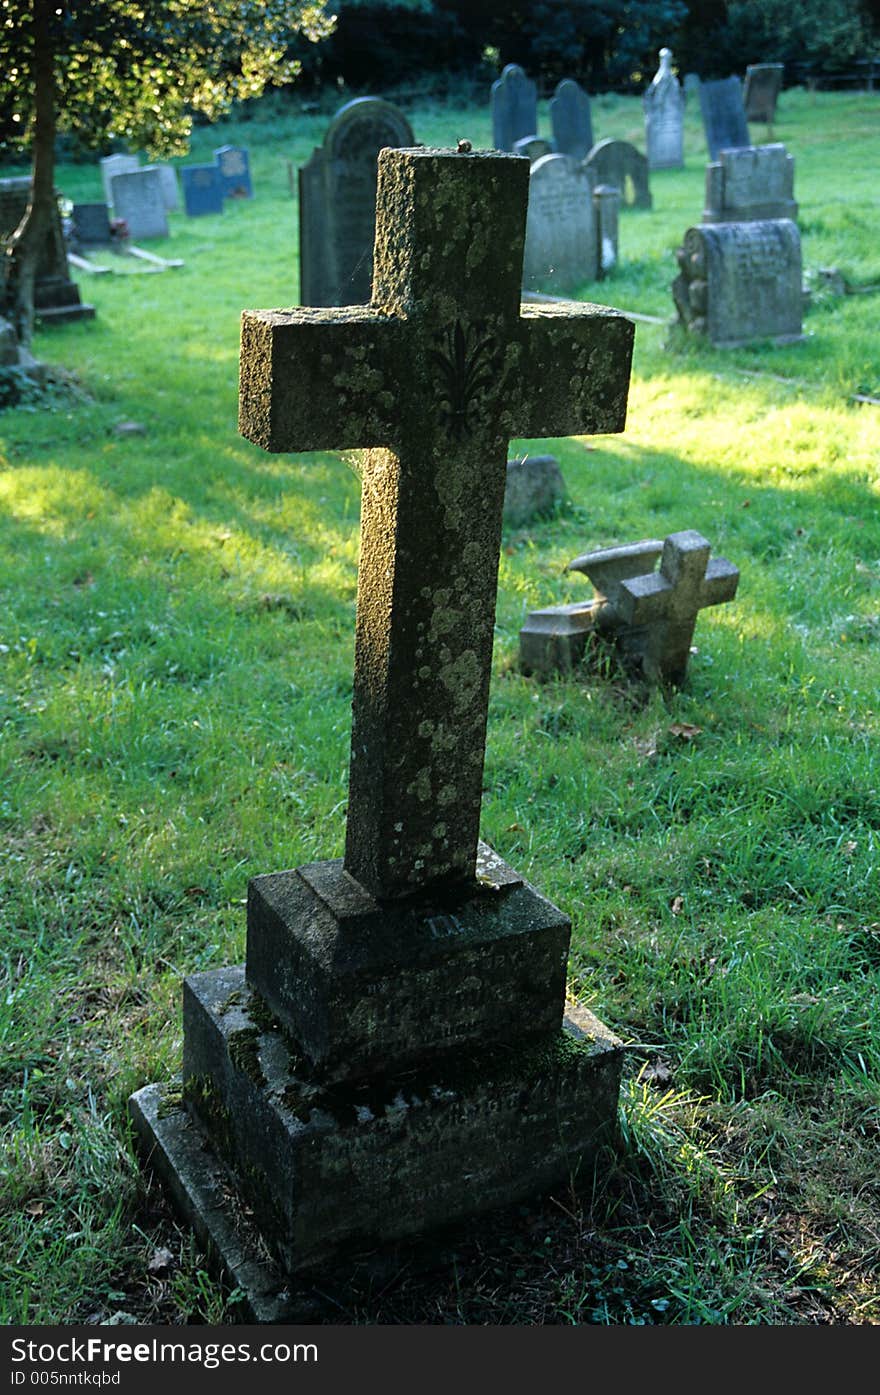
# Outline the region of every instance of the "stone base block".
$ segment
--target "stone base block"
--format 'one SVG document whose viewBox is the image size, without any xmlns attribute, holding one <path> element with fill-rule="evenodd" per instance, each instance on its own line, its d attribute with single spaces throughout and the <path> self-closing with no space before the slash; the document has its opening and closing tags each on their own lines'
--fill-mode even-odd
<svg viewBox="0 0 880 1395">
<path fill-rule="evenodd" d="M 263 1001 L 246 986 L 243 965 L 192 976 L 185 985 L 184 1102 L 209 1151 L 233 1169 L 237 1200 L 257 1224 L 270 1253 L 285 1274 L 300 1274 L 366 1247 L 385 1244 L 577 1182 L 579 1172 L 587 1178 L 599 1142 L 614 1132 L 623 1052 L 621 1043 L 587 1010 L 571 1007 L 562 1028 L 539 1043 L 473 1048 L 425 1066 L 359 1083 L 325 1084 L 309 1073 L 290 1038 L 273 1023 Z M 163 1150 L 158 1128 L 134 1096 L 131 1107 L 147 1147 Z M 198 1164 L 180 1162 L 164 1147 L 174 1193 L 194 1195 L 183 1174 Z M 202 1212 L 221 1203 L 189 1201 Z"/>
<path fill-rule="evenodd" d="M 74 304 L 42 306 L 35 309 L 35 317 L 44 324 L 55 324 L 95 318 L 96 311 L 93 305 L 83 302 L 79 302 Z"/>
<path fill-rule="evenodd" d="M 557 673 L 568 674 L 582 660 L 588 635 L 595 625 L 594 608 L 591 603 L 576 603 L 530 612 L 520 632 L 519 665 L 523 673 L 546 677 Z"/>
<path fill-rule="evenodd" d="M 247 979 L 297 1041 L 307 1060 L 327 1078 L 373 1075 L 478 1040 L 522 1040 L 558 1029 L 563 1012 L 570 927 L 568 917 L 527 884 L 485 844 L 479 846 L 476 882 L 445 897 L 380 904 L 334 860 L 252 878 L 248 891 Z"/>
</svg>

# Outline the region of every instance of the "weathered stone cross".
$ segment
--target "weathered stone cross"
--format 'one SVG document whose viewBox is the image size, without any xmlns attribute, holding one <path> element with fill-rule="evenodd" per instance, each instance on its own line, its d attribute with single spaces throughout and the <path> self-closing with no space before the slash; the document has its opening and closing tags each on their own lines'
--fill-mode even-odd
<svg viewBox="0 0 880 1395">
<path fill-rule="evenodd" d="M 684 530 L 667 536 L 663 544 L 659 570 L 620 581 L 615 598 L 615 608 L 626 625 L 647 627 L 643 645 L 643 662 L 646 673 L 665 682 L 680 684 L 684 680 L 697 616 L 700 609 L 732 600 L 738 587 L 739 569 L 724 558 L 710 559 L 710 543 L 695 530 Z"/>
<path fill-rule="evenodd" d="M 380 152 L 372 303 L 365 307 L 244 312 L 242 324 L 240 430 L 270 452 L 365 448 L 348 818 L 344 869 L 379 901 L 473 880 L 475 872 L 508 439 L 620 431 L 624 425 L 633 333 L 632 323 L 613 311 L 590 305 L 520 306 L 529 161 L 501 153 L 455 153 L 421 148 Z"/>
</svg>

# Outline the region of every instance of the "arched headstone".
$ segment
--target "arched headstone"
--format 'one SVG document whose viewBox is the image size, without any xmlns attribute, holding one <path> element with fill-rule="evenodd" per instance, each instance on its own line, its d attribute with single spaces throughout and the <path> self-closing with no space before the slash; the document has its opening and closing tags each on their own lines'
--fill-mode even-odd
<svg viewBox="0 0 880 1395">
<path fill-rule="evenodd" d="M 555 151 L 581 159 L 586 157 L 593 145 L 590 103 L 589 95 L 573 79 L 564 79 L 556 87 L 554 96 L 549 103 Z"/>
<path fill-rule="evenodd" d="M 371 298 L 378 152 L 385 147 L 414 147 L 415 138 L 408 120 L 396 106 L 381 99 L 366 97 L 353 100 L 340 108 L 329 125 L 322 144 L 299 171 L 300 304 L 315 306 L 365 305 Z"/>
<path fill-rule="evenodd" d="M 493 135 L 493 142 L 496 149 L 512 152 L 516 141 L 525 137 L 537 134 L 537 96 L 535 83 L 528 78 L 524 70 L 517 64 L 507 64 L 491 88 L 491 100 Z"/>
<path fill-rule="evenodd" d="M 628 142 L 606 139 L 595 144 L 584 162 L 587 168 L 591 170 L 597 184 L 612 185 L 620 191 L 621 207 L 651 208 L 652 200 L 649 184 L 648 163 L 646 157 Z"/>
</svg>

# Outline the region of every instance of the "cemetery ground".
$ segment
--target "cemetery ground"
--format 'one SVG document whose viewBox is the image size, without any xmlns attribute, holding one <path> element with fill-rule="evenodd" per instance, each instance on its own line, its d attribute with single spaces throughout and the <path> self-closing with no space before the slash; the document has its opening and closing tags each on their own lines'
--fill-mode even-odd
<svg viewBox="0 0 880 1395">
<path fill-rule="evenodd" d="M 880 414 L 880 364 L 876 334 L 880 272 L 876 148 L 880 95 L 788 92 L 781 97 L 774 134 L 794 155 L 805 270 L 814 290 L 801 345 L 714 351 L 639 321 L 626 433 L 531 444 L 558 455 L 570 496 L 554 517 L 503 534 L 481 836 L 573 919 L 571 991 L 628 1043 L 618 1139 L 584 1191 L 536 1200 L 449 1233 L 433 1269 L 406 1262 L 390 1282 L 326 1296 L 327 1323 L 858 1324 L 880 1322 L 880 783 L 878 689 L 880 674 Z M 236 431 L 239 311 L 297 301 L 296 217 L 286 169 L 307 159 L 333 111 L 305 116 L 265 101 L 251 121 L 195 132 L 191 162 L 228 140 L 249 146 L 256 197 L 199 220 L 171 214 L 171 237 L 151 249 L 184 260 L 179 270 L 77 278 L 98 318 L 37 335 L 37 356 L 65 368 L 47 406 L 24 401 L 0 415 L 0 673 L 2 1131 L 7 1170 L 0 1203 L 3 1323 L 234 1322 L 237 1306 L 134 1158 L 125 1105 L 132 1090 L 180 1071 L 182 976 L 243 959 L 247 878 L 342 853 L 358 546 L 357 459 L 262 454 Z M 700 614 L 685 688 L 665 693 L 632 686 L 598 649 L 571 681 L 538 682 L 517 672 L 518 631 L 528 610 L 590 595 L 586 580 L 563 569 L 579 552 L 694 527 L 742 571 L 736 601 Z M 621 213 L 620 268 L 579 296 L 671 321 L 675 249 L 702 209 L 706 156 L 695 102 L 686 110 L 685 169 L 653 172 L 654 211 Z M 419 142 L 489 146 L 489 101 L 459 109 L 424 104 L 407 111 Z M 640 102 L 611 96 L 593 101 L 594 133 L 643 142 Z M 57 185 L 71 199 L 100 197 L 97 168 L 63 163 Z M 833 265 L 852 292 L 833 296 L 817 273 Z"/>
</svg>

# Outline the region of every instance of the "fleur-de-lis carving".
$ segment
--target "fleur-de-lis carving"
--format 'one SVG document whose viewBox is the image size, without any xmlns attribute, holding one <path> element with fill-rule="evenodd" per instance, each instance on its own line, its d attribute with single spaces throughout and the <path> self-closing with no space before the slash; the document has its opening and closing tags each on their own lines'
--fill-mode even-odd
<svg viewBox="0 0 880 1395">
<path fill-rule="evenodd" d="M 431 361 L 439 371 L 441 387 L 440 404 L 441 420 L 452 436 L 459 438 L 470 428 L 469 414 L 480 393 L 492 384 L 497 371 L 497 346 L 495 338 L 486 332 L 486 325 L 480 322 L 466 328 L 458 319 L 453 326 L 437 334 L 434 341 L 441 346 L 431 351 Z"/>
</svg>

